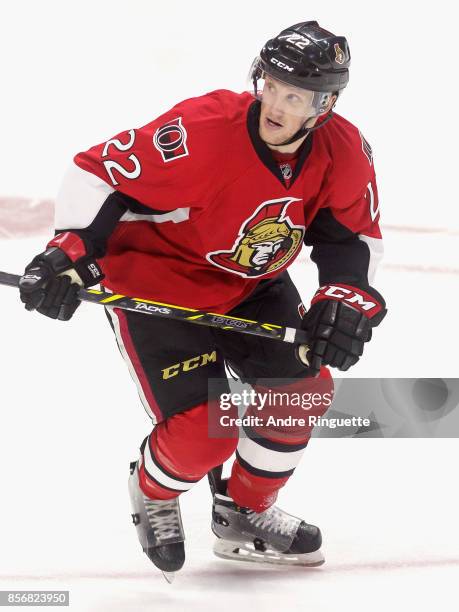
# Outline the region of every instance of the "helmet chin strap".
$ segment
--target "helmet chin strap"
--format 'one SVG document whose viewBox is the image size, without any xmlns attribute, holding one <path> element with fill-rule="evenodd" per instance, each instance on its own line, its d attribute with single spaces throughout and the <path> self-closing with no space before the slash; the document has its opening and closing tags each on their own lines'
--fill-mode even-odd
<svg viewBox="0 0 459 612">
<path fill-rule="evenodd" d="M 310 128 L 305 127 L 307 123 L 311 118 L 311 117 L 306 120 L 302 127 L 293 134 L 290 138 L 285 141 L 281 143 L 271 143 L 264 141 L 267 145 L 276 147 L 285 146 L 291 144 L 304 137 L 323 126 L 329 121 L 333 118 L 334 114 L 331 109 L 325 117 L 323 121 L 314 126 Z"/>
</svg>

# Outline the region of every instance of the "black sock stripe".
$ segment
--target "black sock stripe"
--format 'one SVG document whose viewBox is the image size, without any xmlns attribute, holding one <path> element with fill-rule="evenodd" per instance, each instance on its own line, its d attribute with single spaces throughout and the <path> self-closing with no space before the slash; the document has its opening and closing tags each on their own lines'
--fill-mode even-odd
<svg viewBox="0 0 459 612">
<path fill-rule="evenodd" d="M 148 439 L 148 436 L 146 436 L 142 442 L 139 449 L 142 455 L 144 454 L 145 447 Z"/>
<path fill-rule="evenodd" d="M 158 469 L 168 477 L 179 482 L 183 482 L 185 484 L 193 484 L 198 483 L 200 479 L 187 479 L 180 477 L 178 479 L 177 475 L 173 474 L 165 469 L 161 464 L 155 455 L 154 450 L 152 447 L 151 436 L 147 439 L 149 440 L 148 447 L 150 451 L 150 455 L 154 464 L 155 464 Z"/>
<path fill-rule="evenodd" d="M 149 480 L 153 481 L 155 484 L 168 491 L 180 493 L 186 492 L 184 490 L 180 489 L 175 489 L 167 486 L 160 482 L 154 477 L 150 474 L 144 464 L 144 469 L 145 473 Z"/>
<path fill-rule="evenodd" d="M 243 429 L 247 436 L 249 438 L 254 442 L 266 449 L 281 452 L 293 452 L 305 449 L 309 441 L 307 439 L 304 443 L 296 444 L 286 444 L 279 442 L 270 440 L 266 438 L 261 436 L 252 428 L 248 426 L 243 426 Z"/>
<path fill-rule="evenodd" d="M 266 478 L 282 478 L 291 476 L 293 473 L 295 468 L 286 471 L 280 472 L 269 471 L 258 469 L 251 465 L 245 460 L 241 457 L 237 450 L 236 455 L 238 463 L 248 472 L 254 475 Z"/>
</svg>

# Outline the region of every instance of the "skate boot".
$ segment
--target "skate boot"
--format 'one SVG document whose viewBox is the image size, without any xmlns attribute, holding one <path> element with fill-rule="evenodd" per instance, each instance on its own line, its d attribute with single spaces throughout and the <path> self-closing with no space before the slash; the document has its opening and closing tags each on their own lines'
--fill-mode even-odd
<svg viewBox="0 0 459 612">
<path fill-rule="evenodd" d="M 222 479 L 219 483 L 213 482 L 209 474 L 213 491 L 212 530 L 217 537 L 213 550 L 215 555 L 221 558 L 284 565 L 318 566 L 324 564 L 324 558 L 320 550 L 322 539 L 319 528 L 287 513 L 274 505 L 259 514 L 247 508 L 238 506 L 226 493 L 226 481 Z"/>
<path fill-rule="evenodd" d="M 131 501 L 133 522 L 136 527 L 139 540 L 143 550 L 156 567 L 160 569 L 168 582 L 172 582 L 175 574 L 183 565 L 185 560 L 184 541 L 184 535 L 178 498 L 167 500 L 153 500 L 145 496 L 140 488 L 138 478 L 138 467 L 136 462 L 132 462 L 130 466 L 129 491 Z"/>
</svg>

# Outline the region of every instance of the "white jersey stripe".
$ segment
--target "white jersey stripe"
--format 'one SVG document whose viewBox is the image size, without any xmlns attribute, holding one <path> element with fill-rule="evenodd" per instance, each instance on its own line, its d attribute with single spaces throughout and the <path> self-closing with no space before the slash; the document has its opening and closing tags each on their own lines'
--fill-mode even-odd
<svg viewBox="0 0 459 612">
<path fill-rule="evenodd" d="M 99 212 L 108 196 L 114 192 L 113 188 L 95 175 L 80 168 L 76 164 L 72 164 L 65 174 L 56 198 L 55 207 L 55 228 L 60 229 L 79 229 L 88 227 Z"/>
<path fill-rule="evenodd" d="M 382 239 L 378 238 L 371 237 L 361 234 L 360 233 L 359 239 L 367 244 L 369 248 L 370 252 L 370 259 L 368 273 L 368 281 L 370 285 L 372 285 L 376 272 L 377 268 L 382 260 L 384 252 L 384 248 Z"/>
<path fill-rule="evenodd" d="M 122 222 L 145 221 L 156 223 L 162 223 L 170 221 L 174 223 L 179 223 L 189 220 L 190 212 L 190 208 L 179 208 L 172 211 L 159 214 L 153 214 L 149 215 L 145 214 L 138 214 L 128 211 L 124 213 L 120 220 Z"/>
</svg>

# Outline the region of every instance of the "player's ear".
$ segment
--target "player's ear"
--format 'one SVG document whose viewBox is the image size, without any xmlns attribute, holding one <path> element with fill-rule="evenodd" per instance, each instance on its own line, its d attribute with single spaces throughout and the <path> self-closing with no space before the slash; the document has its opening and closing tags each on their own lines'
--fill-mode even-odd
<svg viewBox="0 0 459 612">
<path fill-rule="evenodd" d="M 331 110 L 335 105 L 337 101 L 338 97 L 338 96 L 336 93 L 332 95 L 327 106 L 327 112 Z"/>
<path fill-rule="evenodd" d="M 338 95 L 336 94 L 332 94 L 334 95 L 331 95 L 329 100 L 325 108 L 324 113 L 325 114 L 329 112 L 335 105 L 338 98 Z"/>
</svg>

